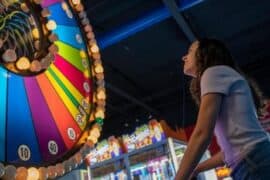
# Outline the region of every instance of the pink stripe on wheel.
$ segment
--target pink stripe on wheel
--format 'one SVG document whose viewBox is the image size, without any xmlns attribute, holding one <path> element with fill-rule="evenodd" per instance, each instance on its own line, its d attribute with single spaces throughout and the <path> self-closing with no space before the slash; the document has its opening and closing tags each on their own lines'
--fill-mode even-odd
<svg viewBox="0 0 270 180">
<path fill-rule="evenodd" d="M 69 63 L 62 57 L 57 54 L 55 56 L 56 59 L 54 64 L 64 75 L 76 88 L 76 89 L 80 91 L 80 92 L 84 97 L 88 97 L 91 92 L 89 93 L 86 92 L 83 87 L 84 82 L 87 82 L 91 87 L 91 83 L 89 78 L 84 77 L 84 76 L 83 72 L 79 71 L 79 70 Z"/>
<path fill-rule="evenodd" d="M 41 4 L 42 4 L 42 7 L 47 7 L 53 4 L 64 1 L 62 0 L 43 0 Z"/>
</svg>

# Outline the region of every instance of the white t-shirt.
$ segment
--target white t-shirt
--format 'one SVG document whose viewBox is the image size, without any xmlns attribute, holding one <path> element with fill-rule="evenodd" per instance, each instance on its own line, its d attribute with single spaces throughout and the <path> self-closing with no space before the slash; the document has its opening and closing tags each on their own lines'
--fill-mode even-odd
<svg viewBox="0 0 270 180">
<path fill-rule="evenodd" d="M 218 143 L 224 153 L 225 157 L 225 161 L 228 166 L 233 167 L 249 152 L 251 151 L 256 144 L 265 140 L 268 139 L 266 132 L 262 128 L 259 122 L 253 100 L 252 96 L 251 91 L 247 82 L 242 75 L 241 75 L 236 71 L 228 66 L 218 65 L 219 66 L 214 66 L 207 69 L 204 72 L 201 79 L 201 96 L 210 93 L 220 93 L 224 95 L 222 99 L 221 109 L 215 126 L 215 134 L 217 138 Z"/>
</svg>

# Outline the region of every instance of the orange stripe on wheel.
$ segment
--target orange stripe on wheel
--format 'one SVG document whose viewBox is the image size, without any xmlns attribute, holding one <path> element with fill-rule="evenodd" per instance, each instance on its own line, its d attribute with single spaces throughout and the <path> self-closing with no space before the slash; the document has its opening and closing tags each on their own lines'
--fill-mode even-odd
<svg viewBox="0 0 270 180">
<path fill-rule="evenodd" d="M 58 95 L 53 87 L 50 82 L 44 74 L 42 74 L 36 77 L 39 85 L 41 89 L 42 93 L 45 98 L 51 112 L 54 118 L 54 120 L 67 147 L 70 148 L 72 147 L 80 135 L 81 131 L 79 127 L 69 112 L 59 96 Z M 70 128 L 74 129 L 72 131 L 76 133 L 70 134 Z"/>
</svg>

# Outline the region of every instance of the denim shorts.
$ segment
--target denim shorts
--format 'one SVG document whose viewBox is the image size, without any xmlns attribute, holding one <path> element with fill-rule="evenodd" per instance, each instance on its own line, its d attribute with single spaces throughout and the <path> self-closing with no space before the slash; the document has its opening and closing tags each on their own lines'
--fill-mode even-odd
<svg viewBox="0 0 270 180">
<path fill-rule="evenodd" d="M 270 141 L 263 141 L 265 142 L 258 143 L 252 151 L 245 156 L 243 160 L 241 160 L 239 164 L 236 166 L 232 172 L 231 176 L 233 177 L 233 180 L 270 180 Z"/>
</svg>

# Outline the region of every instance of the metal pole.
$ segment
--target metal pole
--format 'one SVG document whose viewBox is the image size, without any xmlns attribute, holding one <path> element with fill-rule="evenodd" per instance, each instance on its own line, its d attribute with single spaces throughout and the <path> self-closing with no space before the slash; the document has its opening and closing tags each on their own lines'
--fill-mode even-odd
<svg viewBox="0 0 270 180">
<path fill-rule="evenodd" d="M 178 7 L 175 1 L 176 0 L 162 0 L 165 5 L 171 13 L 174 18 L 179 26 L 182 30 L 189 40 L 191 42 L 195 41 L 197 39 L 195 35 L 192 31 L 189 25 L 188 24 L 179 12 Z"/>
</svg>

